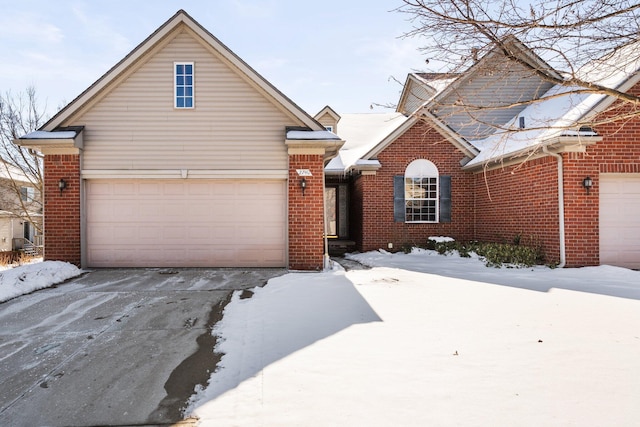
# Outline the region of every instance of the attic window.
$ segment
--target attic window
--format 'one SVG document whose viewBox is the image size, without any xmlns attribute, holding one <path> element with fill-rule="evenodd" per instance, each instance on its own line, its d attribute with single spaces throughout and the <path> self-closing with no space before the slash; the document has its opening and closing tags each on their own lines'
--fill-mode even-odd
<svg viewBox="0 0 640 427">
<path fill-rule="evenodd" d="M 181 109 L 189 109 L 194 108 L 194 62 L 188 62 L 180 63 L 176 62 L 174 65 L 174 81 L 175 85 L 174 94 L 174 107 Z"/>
<path fill-rule="evenodd" d="M 325 129 L 330 132 L 333 132 L 333 126 L 325 126 Z"/>
</svg>

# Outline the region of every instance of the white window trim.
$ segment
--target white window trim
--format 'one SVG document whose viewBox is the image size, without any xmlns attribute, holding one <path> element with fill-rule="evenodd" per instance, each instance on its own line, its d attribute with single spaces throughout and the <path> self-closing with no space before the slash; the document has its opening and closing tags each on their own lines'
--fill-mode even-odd
<svg viewBox="0 0 640 427">
<path fill-rule="evenodd" d="M 186 110 L 195 109 L 195 102 L 196 104 L 195 95 L 195 84 L 196 86 L 195 77 L 195 63 L 192 61 L 176 61 L 173 65 L 173 83 L 172 87 L 173 93 L 174 109 L 181 110 Z M 176 71 L 177 65 L 192 65 L 192 95 L 191 97 L 192 101 L 192 105 L 189 107 L 179 107 L 177 104 L 177 73 Z"/>
<path fill-rule="evenodd" d="M 417 159 L 410 163 L 405 170 L 404 180 L 405 196 L 405 223 L 417 224 L 420 223 L 427 223 L 431 224 L 435 223 L 439 223 L 440 185 L 439 171 L 438 171 L 437 166 L 430 161 L 425 159 Z M 435 219 L 431 221 L 419 220 L 410 220 L 407 218 L 406 207 L 406 203 L 413 200 L 435 200 Z M 428 178 L 435 178 L 436 198 L 413 198 L 407 197 L 406 187 L 407 185 L 407 179 L 414 179 L 417 178 L 421 179 Z"/>
<path fill-rule="evenodd" d="M 33 187 L 23 186 L 21 187 L 20 188 L 20 192 L 21 200 L 25 202 L 33 202 L 35 199 L 35 190 Z"/>
</svg>

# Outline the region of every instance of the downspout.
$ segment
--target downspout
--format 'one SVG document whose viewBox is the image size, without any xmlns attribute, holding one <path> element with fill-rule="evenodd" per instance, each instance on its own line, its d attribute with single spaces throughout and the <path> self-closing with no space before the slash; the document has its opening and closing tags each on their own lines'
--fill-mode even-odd
<svg viewBox="0 0 640 427">
<path fill-rule="evenodd" d="M 328 246 L 327 213 L 326 198 L 325 194 L 326 190 L 325 183 L 326 177 L 323 169 L 323 176 L 322 183 L 323 181 L 322 192 L 323 206 L 324 238 L 324 245 L 323 268 L 324 271 L 328 271 L 332 269 L 331 261 L 328 250 Z"/>
<path fill-rule="evenodd" d="M 557 268 L 564 268 L 566 261 L 565 234 L 564 196 L 564 191 L 563 178 L 564 174 L 563 169 L 563 159 L 561 155 L 556 153 L 550 152 L 546 146 L 543 146 L 543 152 L 557 159 L 558 167 L 558 193 L 559 215 L 559 233 L 560 255 L 560 262 Z"/>
</svg>

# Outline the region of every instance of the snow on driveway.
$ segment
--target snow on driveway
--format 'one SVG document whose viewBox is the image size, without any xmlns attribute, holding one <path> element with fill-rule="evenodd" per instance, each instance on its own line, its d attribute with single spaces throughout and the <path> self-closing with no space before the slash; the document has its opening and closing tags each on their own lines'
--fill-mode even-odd
<svg viewBox="0 0 640 427">
<path fill-rule="evenodd" d="M 351 256 L 373 269 L 287 275 L 272 280 L 246 300 L 237 292 L 214 332 L 222 338 L 217 350 L 225 353 L 217 372 L 211 376 L 208 387 L 195 394 L 187 412 L 200 417 L 200 425 L 357 426 L 478 426 L 601 425 L 636 426 L 640 420 L 640 272 L 607 266 L 556 270 L 539 267 L 526 269 L 486 268 L 479 260 L 437 255 L 429 250 L 409 254 L 369 253 Z"/>
<path fill-rule="evenodd" d="M 74 265 L 65 262 L 57 261 L 45 261 L 25 265 L 0 271 L 0 303 L 10 299 L 61 283 L 69 279 L 79 275 L 83 272 Z"/>
</svg>

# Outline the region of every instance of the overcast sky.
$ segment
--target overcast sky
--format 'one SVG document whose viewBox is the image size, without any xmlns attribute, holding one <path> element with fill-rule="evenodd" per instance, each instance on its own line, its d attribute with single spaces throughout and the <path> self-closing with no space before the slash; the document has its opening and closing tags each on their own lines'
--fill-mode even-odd
<svg viewBox="0 0 640 427">
<path fill-rule="evenodd" d="M 397 102 L 401 86 L 390 77 L 404 81 L 409 71 L 425 71 L 424 55 L 418 50 L 420 40 L 400 37 L 412 27 L 406 15 L 392 11 L 401 4 L 400 0 L 326 0 L 322 2 L 294 0 L 108 0 L 103 1 L 77 0 L 0 0 L 0 91 L 16 93 L 34 85 L 42 103 L 46 103 L 50 114 L 72 100 L 180 9 L 184 10 L 292 100 L 312 115 L 326 105 L 331 105 L 338 113 L 387 111 L 379 107 L 369 108 L 372 103 L 384 104 Z"/>
</svg>

